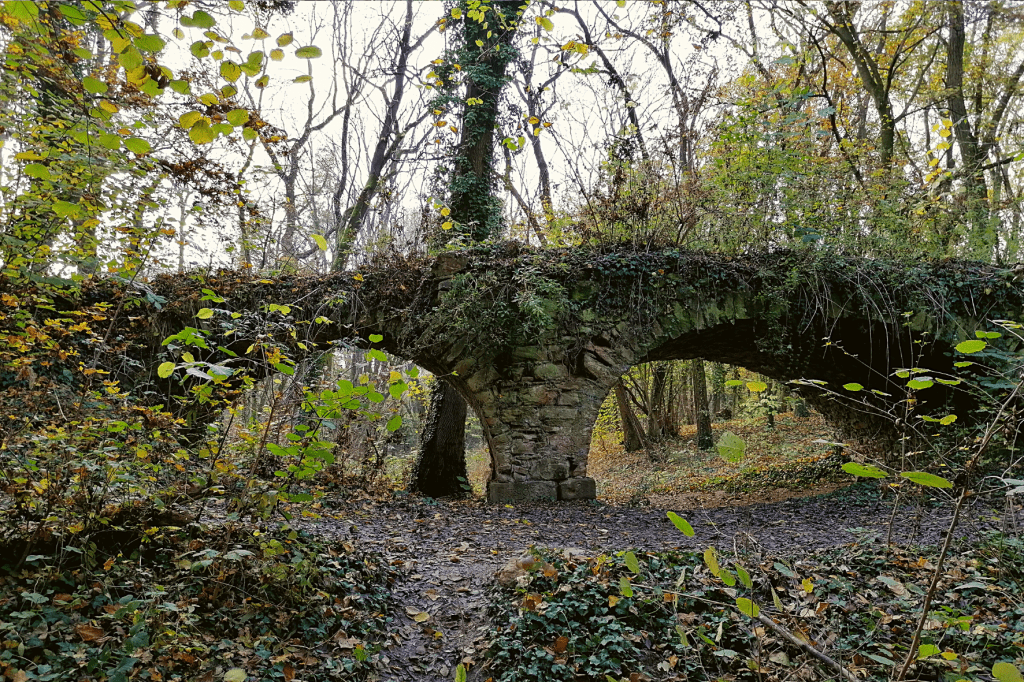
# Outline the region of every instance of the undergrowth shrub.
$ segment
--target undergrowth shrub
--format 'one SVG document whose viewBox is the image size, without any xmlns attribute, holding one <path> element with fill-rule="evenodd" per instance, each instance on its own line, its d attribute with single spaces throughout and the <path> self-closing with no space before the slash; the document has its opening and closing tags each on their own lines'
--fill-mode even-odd
<svg viewBox="0 0 1024 682">
<path fill-rule="evenodd" d="M 239 667 L 256 680 L 287 679 L 300 675 L 303 680 L 365 679 L 372 671 L 382 633 L 386 630 L 388 585 L 395 577 L 378 558 L 358 553 L 347 543 L 327 544 L 295 531 L 275 530 L 229 538 L 225 532 L 192 527 L 157 531 L 141 545 L 135 537 L 128 544 L 93 545 L 86 551 L 65 547 L 64 556 L 30 554 L 19 568 L 11 560 L 0 566 L 0 639 L 6 643 L 0 654 L 0 671 L 9 679 L 195 680 L 220 678 L 226 669 Z"/>
</svg>

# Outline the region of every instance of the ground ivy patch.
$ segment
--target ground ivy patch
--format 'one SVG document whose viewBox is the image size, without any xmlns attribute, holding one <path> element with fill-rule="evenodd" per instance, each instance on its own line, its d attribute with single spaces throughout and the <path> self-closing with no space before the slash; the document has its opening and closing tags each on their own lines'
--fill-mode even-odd
<svg viewBox="0 0 1024 682">
<path fill-rule="evenodd" d="M 498 682 L 523 682 L 537 680 L 741 680 L 786 679 L 801 671 L 802 679 L 835 679 L 834 671 L 785 638 L 761 619 L 767 618 L 839 662 L 859 679 L 888 679 L 906 651 L 933 568 L 931 552 L 888 549 L 877 543 L 864 543 L 792 557 L 714 553 L 711 560 L 700 552 L 631 552 L 594 557 L 535 549 L 536 567 L 511 587 L 495 589 L 485 675 Z M 1024 542 L 996 534 L 966 547 L 948 562 L 927 622 L 912 676 L 931 679 L 989 679 L 994 665 L 1024 666 Z"/>
<path fill-rule="evenodd" d="M 9 564 L 0 568 L 0 673 L 11 680 L 168 680 L 227 679 L 228 673 L 251 680 L 364 680 L 374 670 L 379 641 L 388 628 L 387 587 L 393 576 L 375 557 L 358 553 L 349 543 L 331 544 L 294 532 L 276 530 L 228 539 L 221 532 L 184 529 L 169 532 L 137 548 L 106 553 L 94 547 L 80 556 L 65 557 L 58 565 L 50 555 L 30 555 L 19 569 Z"/>
</svg>

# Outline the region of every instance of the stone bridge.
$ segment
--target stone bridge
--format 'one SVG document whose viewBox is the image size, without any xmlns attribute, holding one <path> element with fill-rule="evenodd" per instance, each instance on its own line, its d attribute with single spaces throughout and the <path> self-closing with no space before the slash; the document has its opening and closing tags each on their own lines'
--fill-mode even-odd
<svg viewBox="0 0 1024 682">
<path fill-rule="evenodd" d="M 368 346 L 371 334 L 385 337 L 375 346 L 418 364 L 451 383 L 479 416 L 491 457 L 490 501 L 589 499 L 595 497 L 595 481 L 587 475 L 588 450 L 599 407 L 621 376 L 632 366 L 655 360 L 702 358 L 741 366 L 779 380 L 807 379 L 822 382 L 819 389 L 802 388 L 806 397 L 846 438 L 888 446 L 894 436 L 890 424 L 834 398 L 848 382 L 900 397 L 907 383 L 893 375 L 894 369 L 916 367 L 953 372 L 951 346 L 997 318 L 1018 319 L 1024 306 L 1021 282 L 1013 271 L 975 263 L 952 261 L 900 264 L 810 251 L 767 253 L 736 257 L 680 251 L 538 250 L 508 243 L 445 253 L 431 260 L 394 260 L 335 275 L 258 278 L 246 273 L 223 272 L 183 284 L 181 276 L 158 278 L 148 291 L 169 301 L 133 333 L 148 335 L 149 381 L 159 384 L 153 360 L 167 351 L 158 341 L 186 326 L 202 325 L 218 345 L 241 355 L 258 328 L 263 335 L 286 317 L 304 332 L 282 342 L 327 345 L 341 341 Z M 195 312 L 206 305 L 219 309 L 217 317 L 198 322 Z M 216 292 L 224 302 L 199 301 L 201 288 Z M 269 303 L 288 305 L 287 314 L 266 312 Z M 209 351 L 209 359 L 224 358 L 222 351 Z M 228 311 L 244 313 L 231 323 Z M 964 400 L 955 393 L 940 400 Z"/>
</svg>

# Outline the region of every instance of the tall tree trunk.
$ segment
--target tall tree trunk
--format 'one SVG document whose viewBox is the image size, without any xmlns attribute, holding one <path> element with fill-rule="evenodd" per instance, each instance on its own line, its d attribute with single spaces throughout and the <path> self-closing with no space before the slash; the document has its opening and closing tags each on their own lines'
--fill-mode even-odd
<svg viewBox="0 0 1024 682">
<path fill-rule="evenodd" d="M 501 201 L 492 193 L 493 175 L 494 138 L 500 93 L 507 81 L 506 68 L 518 53 L 512 48 L 518 0 L 499 0 L 489 7 L 500 16 L 489 12 L 487 25 L 470 18 L 466 0 L 460 0 L 464 34 L 460 57 L 463 67 L 470 66 L 463 102 L 476 102 L 463 106 L 462 129 L 453 164 L 449 200 L 452 221 L 459 223 L 459 230 L 450 230 L 474 241 L 483 241 L 498 234 L 501 223 Z M 458 477 L 465 479 L 464 442 L 466 407 L 464 400 L 450 387 L 431 397 L 424 434 L 432 439 L 424 441 L 414 485 L 420 492 L 436 496 L 435 490 L 451 491 L 462 485 Z"/>
<path fill-rule="evenodd" d="M 342 215 L 336 215 L 338 227 L 335 259 L 332 265 L 332 271 L 341 271 L 345 269 L 353 246 L 359 233 L 373 198 L 379 190 L 386 166 L 397 159 L 406 133 L 399 130 L 398 120 L 400 108 L 405 92 L 408 58 L 413 49 L 411 41 L 411 29 L 414 15 L 412 0 L 406 0 L 406 16 L 400 41 L 395 69 L 395 80 L 394 89 L 386 103 L 385 115 L 370 163 L 367 181 L 354 202 Z M 351 107 L 346 106 L 345 118 L 347 122 Z M 335 201 L 336 213 L 340 208 L 339 202 Z M 339 201 L 341 195 L 335 195 Z"/>
<path fill-rule="evenodd" d="M 704 364 L 703 360 L 698 358 L 691 361 L 691 375 L 693 387 L 694 409 L 697 427 L 697 445 L 700 450 L 709 450 L 713 447 L 714 443 L 708 399 Z"/>
<path fill-rule="evenodd" d="M 732 386 L 730 398 L 733 418 L 739 416 L 740 404 L 740 384 L 736 384 Z M 740 381 L 740 367 L 733 367 L 732 380 L 734 381 Z"/>
<path fill-rule="evenodd" d="M 855 66 L 862 85 L 872 98 L 879 120 L 879 146 L 880 164 L 883 170 L 889 170 L 893 160 L 896 136 L 896 121 L 890 97 L 890 81 L 878 64 L 874 57 L 862 43 L 860 34 L 854 24 L 850 6 L 845 3 L 830 0 L 825 3 L 829 15 L 833 23 L 823 22 L 832 33 L 837 36 L 847 50 Z"/>
<path fill-rule="evenodd" d="M 461 497 L 466 495 L 467 472 L 464 454 L 467 405 L 463 398 L 445 381 L 438 378 L 433 384 L 430 404 L 421 437 L 421 445 L 409 490 L 431 497 Z"/>
<path fill-rule="evenodd" d="M 966 194 L 966 217 L 970 228 L 969 245 L 972 257 L 988 262 L 992 259 L 997 242 L 996 231 L 989 229 L 988 212 L 988 191 L 983 167 L 987 156 L 985 146 L 980 142 L 971 125 L 966 108 L 963 84 L 965 33 L 963 3 L 959 0 L 947 2 L 947 11 L 949 35 L 945 84 L 947 93 L 947 103 L 964 169 L 964 179 Z"/>
<path fill-rule="evenodd" d="M 623 382 L 621 380 L 614 386 L 616 401 L 619 411 L 623 433 L 623 442 L 626 452 L 633 452 L 643 449 L 647 444 L 647 439 L 642 426 L 631 407 L 629 398 Z"/>
<path fill-rule="evenodd" d="M 712 363 L 711 376 L 711 405 L 710 410 L 713 417 L 721 412 L 725 405 L 725 390 L 726 372 L 725 365 L 721 363 L 716 362 Z"/>
<path fill-rule="evenodd" d="M 670 419 L 668 413 L 669 406 L 666 393 L 669 376 L 670 366 L 667 362 L 654 363 L 647 434 L 650 442 L 662 442 L 670 433 L 668 429 Z"/>
<path fill-rule="evenodd" d="M 692 397 L 691 383 L 691 378 L 688 364 L 685 364 L 681 373 L 681 378 L 679 390 L 679 410 L 682 424 L 691 425 L 695 423 L 695 414 Z"/>
<path fill-rule="evenodd" d="M 461 4 L 464 39 L 459 55 L 461 67 L 467 75 L 463 102 L 473 102 L 463 106 L 462 128 L 454 159 L 449 192 L 450 216 L 459 227 L 450 231 L 478 242 L 497 236 L 501 226 L 501 201 L 493 192 L 493 159 L 500 92 L 507 81 L 506 66 L 519 54 L 512 47 L 515 31 L 514 19 L 519 6 L 518 0 L 497 0 L 491 4 L 487 23 L 469 17 L 468 3 L 464 0 Z M 493 12 L 500 14 L 498 19 Z"/>
</svg>

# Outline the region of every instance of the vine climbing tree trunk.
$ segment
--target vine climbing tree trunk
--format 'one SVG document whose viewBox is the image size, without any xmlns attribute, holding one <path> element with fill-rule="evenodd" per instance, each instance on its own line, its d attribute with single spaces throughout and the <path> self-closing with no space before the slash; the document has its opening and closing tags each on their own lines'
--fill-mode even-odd
<svg viewBox="0 0 1024 682">
<path fill-rule="evenodd" d="M 413 474 L 410 490 L 431 497 L 463 497 L 467 491 L 467 472 L 464 455 L 467 403 L 445 380 L 436 379 L 431 392 L 431 401 L 421 436 L 421 444 Z"/>
<path fill-rule="evenodd" d="M 697 358 L 691 361 L 691 377 L 693 386 L 694 406 L 697 428 L 697 445 L 700 450 L 710 450 L 714 444 L 707 390 L 704 363 L 702 359 Z"/>
<path fill-rule="evenodd" d="M 455 150 L 449 187 L 450 230 L 435 237 L 445 241 L 456 236 L 479 243 L 501 232 L 501 201 L 494 194 L 493 159 L 500 93 L 507 81 L 506 68 L 519 54 L 512 46 L 517 25 L 518 0 L 500 0 L 491 4 L 470 6 L 467 0 L 460 0 L 461 17 L 449 25 L 462 28 L 462 44 L 457 54 L 458 69 L 451 63 L 440 65 L 434 70 L 453 83 L 456 71 L 465 73 L 465 89 L 461 97 L 443 89 L 431 105 L 441 110 L 454 106 L 462 106 L 462 122 L 460 138 Z M 433 390 L 414 485 L 419 492 L 437 497 L 437 490 L 454 491 L 439 494 L 453 494 L 465 483 L 464 433 L 467 405 L 461 397 L 443 382 L 436 382 Z"/>
</svg>

